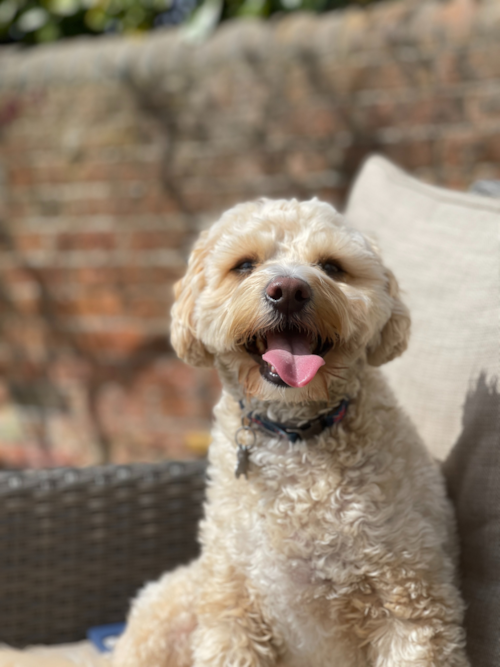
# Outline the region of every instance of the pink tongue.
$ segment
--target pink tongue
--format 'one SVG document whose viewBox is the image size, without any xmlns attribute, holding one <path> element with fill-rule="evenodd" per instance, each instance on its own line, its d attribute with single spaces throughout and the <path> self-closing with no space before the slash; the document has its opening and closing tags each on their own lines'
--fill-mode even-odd
<svg viewBox="0 0 500 667">
<path fill-rule="evenodd" d="M 267 338 L 268 350 L 261 356 L 265 361 L 274 367 L 282 380 L 287 384 L 293 387 L 302 387 L 306 385 L 313 379 L 320 367 L 326 364 L 321 356 L 310 354 L 308 340 L 306 334 L 295 333 L 291 334 L 279 333 L 268 333 Z"/>
</svg>

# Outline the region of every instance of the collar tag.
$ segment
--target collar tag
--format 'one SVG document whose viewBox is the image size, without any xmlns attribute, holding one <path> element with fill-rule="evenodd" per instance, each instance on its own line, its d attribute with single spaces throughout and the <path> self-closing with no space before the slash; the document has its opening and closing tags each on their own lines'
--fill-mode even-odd
<svg viewBox="0 0 500 667">
<path fill-rule="evenodd" d="M 237 446 L 237 461 L 235 471 L 236 479 L 243 475 L 248 479 L 248 472 L 250 460 L 250 450 L 255 445 L 256 439 L 256 434 L 254 428 L 250 425 L 245 425 L 245 419 L 243 416 L 242 421 L 242 426 L 235 432 L 235 442 Z"/>
<path fill-rule="evenodd" d="M 241 445 L 238 445 L 237 454 L 237 461 L 235 471 L 235 477 L 238 479 L 242 474 L 248 480 L 248 475 L 250 452 L 249 447 Z"/>
</svg>

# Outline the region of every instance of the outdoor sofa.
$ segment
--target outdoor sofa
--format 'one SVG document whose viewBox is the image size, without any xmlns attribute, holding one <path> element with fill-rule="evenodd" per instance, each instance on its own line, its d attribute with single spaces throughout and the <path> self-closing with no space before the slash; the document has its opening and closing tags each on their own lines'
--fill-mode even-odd
<svg viewBox="0 0 500 667">
<path fill-rule="evenodd" d="M 462 551 L 461 568 L 462 588 L 467 604 L 468 649 L 473 667 L 498 667 L 500 660 L 500 407 L 499 395 L 500 359 L 499 325 L 500 321 L 500 199 L 437 188 L 418 181 L 377 155 L 368 160 L 355 183 L 347 207 L 347 217 L 354 225 L 375 238 L 387 263 L 397 275 L 414 322 L 409 351 L 385 367 L 394 389 L 435 456 L 440 459 L 457 515 Z M 58 644 L 83 640 L 88 627 L 125 620 L 129 600 L 145 581 L 156 578 L 162 572 L 197 555 L 196 526 L 202 511 L 205 477 L 205 462 L 151 464 L 86 469 L 0 473 L 0 641 L 18 647 L 36 644 Z M 0 652 L 0 667 L 56 665 L 56 654 L 47 649 L 33 653 Z M 98 665 L 106 663 L 85 643 L 59 653 L 60 664 Z"/>
</svg>

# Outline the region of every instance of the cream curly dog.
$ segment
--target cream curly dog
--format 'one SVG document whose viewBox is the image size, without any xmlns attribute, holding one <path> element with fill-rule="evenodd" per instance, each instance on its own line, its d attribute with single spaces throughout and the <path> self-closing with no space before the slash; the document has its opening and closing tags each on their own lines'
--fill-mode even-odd
<svg viewBox="0 0 500 667">
<path fill-rule="evenodd" d="M 374 245 L 346 224 L 332 207 L 315 199 L 307 202 L 263 200 L 234 207 L 197 241 L 185 276 L 176 286 L 176 301 L 172 313 L 172 342 L 181 359 L 198 366 L 216 366 L 223 384 L 222 398 L 216 408 L 210 457 L 208 501 L 201 529 L 202 554 L 198 560 L 145 587 L 133 604 L 126 633 L 118 643 L 114 664 L 118 667 L 399 667 L 466 667 L 462 622 L 463 607 L 455 581 L 455 539 L 452 514 L 440 473 L 377 368 L 405 350 L 411 321 L 399 297 L 396 279 L 384 266 Z"/>
</svg>

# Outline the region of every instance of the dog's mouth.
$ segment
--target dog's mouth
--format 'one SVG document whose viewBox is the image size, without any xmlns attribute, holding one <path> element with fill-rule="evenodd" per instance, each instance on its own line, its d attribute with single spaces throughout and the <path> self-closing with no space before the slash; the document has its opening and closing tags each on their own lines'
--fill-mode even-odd
<svg viewBox="0 0 500 667">
<path fill-rule="evenodd" d="M 323 357 L 333 346 L 333 340 L 323 340 L 318 334 L 291 326 L 287 327 L 260 332 L 245 343 L 245 349 L 259 364 L 262 377 L 276 386 L 300 388 L 308 384 L 316 375 L 320 367 L 325 364 Z"/>
</svg>

